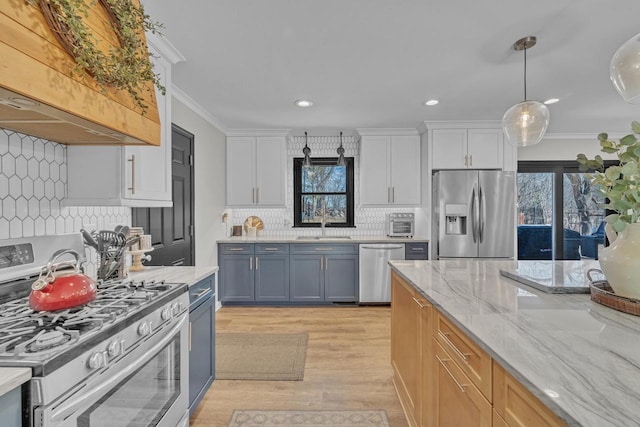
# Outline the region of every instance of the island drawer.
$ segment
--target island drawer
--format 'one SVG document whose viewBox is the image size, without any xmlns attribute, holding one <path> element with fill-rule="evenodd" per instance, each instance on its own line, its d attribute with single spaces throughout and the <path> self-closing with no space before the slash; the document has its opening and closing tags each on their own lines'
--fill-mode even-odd
<svg viewBox="0 0 640 427">
<path fill-rule="evenodd" d="M 437 312 L 435 317 L 434 336 L 437 342 L 448 352 L 459 367 L 482 393 L 490 403 L 492 400 L 492 358 L 456 326 L 441 313 Z"/>
<path fill-rule="evenodd" d="M 272 244 L 255 244 L 255 254 L 289 254 L 289 244 L 283 243 L 276 243 Z"/>
<path fill-rule="evenodd" d="M 358 244 L 333 244 L 311 243 L 301 243 L 299 244 L 290 244 L 290 252 L 293 254 L 332 254 L 330 253 L 339 254 L 358 254 Z"/>
<path fill-rule="evenodd" d="M 428 260 L 428 242 L 409 242 L 405 244 L 405 260 Z"/>
<path fill-rule="evenodd" d="M 495 412 L 504 420 L 507 425 L 514 427 L 553 427 L 566 426 L 566 424 L 535 396 L 530 392 L 518 381 L 508 373 L 495 360 L 493 363 L 494 407 Z"/>
</svg>

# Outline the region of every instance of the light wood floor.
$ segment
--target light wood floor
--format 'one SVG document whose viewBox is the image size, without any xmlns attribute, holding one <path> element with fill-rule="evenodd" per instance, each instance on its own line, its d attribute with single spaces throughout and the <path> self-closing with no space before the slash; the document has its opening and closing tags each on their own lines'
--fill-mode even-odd
<svg viewBox="0 0 640 427">
<path fill-rule="evenodd" d="M 226 426 L 234 409 L 307 410 L 347 410 L 380 409 L 386 410 L 392 427 L 407 427 L 406 422 L 392 382 L 392 370 L 390 364 L 390 307 L 304 307 L 296 308 L 230 307 L 226 306 L 217 311 L 216 324 L 217 332 L 260 332 L 271 333 L 308 332 L 309 337 L 304 381 L 215 381 L 191 419 L 190 426 L 195 427 Z"/>
</svg>

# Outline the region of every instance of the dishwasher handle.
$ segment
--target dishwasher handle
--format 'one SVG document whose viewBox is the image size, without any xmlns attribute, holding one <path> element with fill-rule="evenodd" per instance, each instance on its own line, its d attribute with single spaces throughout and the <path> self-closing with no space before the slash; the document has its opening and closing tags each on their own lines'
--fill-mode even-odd
<svg viewBox="0 0 640 427">
<path fill-rule="evenodd" d="M 384 245 L 386 246 L 378 245 L 373 245 L 369 246 L 363 245 L 362 244 L 361 249 L 369 249 L 380 250 L 399 249 L 403 249 L 403 245 Z"/>
</svg>

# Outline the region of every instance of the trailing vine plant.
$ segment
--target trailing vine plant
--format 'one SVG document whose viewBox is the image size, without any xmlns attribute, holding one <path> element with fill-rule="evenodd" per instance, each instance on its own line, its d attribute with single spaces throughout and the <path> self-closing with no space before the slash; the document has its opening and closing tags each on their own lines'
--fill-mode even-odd
<svg viewBox="0 0 640 427">
<path fill-rule="evenodd" d="M 143 38 L 145 30 L 156 34 L 162 25 L 153 21 L 145 14 L 142 6 L 134 5 L 131 0 L 25 0 L 30 4 L 40 8 L 54 35 L 75 61 L 76 66 L 72 73 L 86 73 L 93 77 L 105 92 L 107 87 L 127 91 L 144 114 L 147 108 L 142 91 L 148 90 L 144 83 L 151 82 L 164 94 L 165 90 L 153 68 Z M 107 53 L 98 47 L 99 41 L 85 22 L 91 8 L 97 4 L 104 8 L 109 18 L 108 25 L 114 29 L 120 45 L 111 47 Z"/>
</svg>

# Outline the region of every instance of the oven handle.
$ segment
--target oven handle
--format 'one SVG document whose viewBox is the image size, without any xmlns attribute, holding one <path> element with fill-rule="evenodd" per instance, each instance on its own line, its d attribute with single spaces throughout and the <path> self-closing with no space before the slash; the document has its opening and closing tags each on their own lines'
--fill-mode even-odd
<svg viewBox="0 0 640 427">
<path fill-rule="evenodd" d="M 188 318 L 185 314 L 176 325 L 159 341 L 148 350 L 134 362 L 120 370 L 114 375 L 89 391 L 81 394 L 78 398 L 64 403 L 52 412 L 51 419 L 57 421 L 67 418 L 86 402 L 94 399 L 96 395 L 100 395 L 141 367 L 150 360 L 153 355 L 158 352 L 172 340 L 185 323 Z"/>
</svg>

